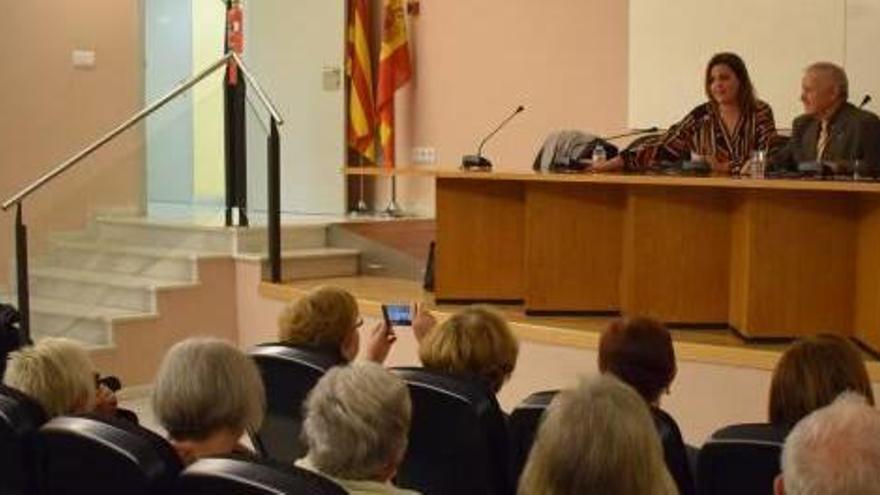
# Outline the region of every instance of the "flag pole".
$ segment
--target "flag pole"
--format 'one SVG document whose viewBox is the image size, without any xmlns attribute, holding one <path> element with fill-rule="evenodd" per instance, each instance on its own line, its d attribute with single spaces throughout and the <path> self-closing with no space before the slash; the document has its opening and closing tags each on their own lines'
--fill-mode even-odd
<svg viewBox="0 0 880 495">
<path fill-rule="evenodd" d="M 365 200 L 365 177 L 363 173 L 360 173 L 358 180 L 359 183 L 358 188 L 359 189 L 358 196 L 358 200 L 355 211 L 356 215 L 365 215 L 369 212 L 369 208 Z M 358 167 L 363 169 L 363 157 L 358 153 Z"/>
</svg>

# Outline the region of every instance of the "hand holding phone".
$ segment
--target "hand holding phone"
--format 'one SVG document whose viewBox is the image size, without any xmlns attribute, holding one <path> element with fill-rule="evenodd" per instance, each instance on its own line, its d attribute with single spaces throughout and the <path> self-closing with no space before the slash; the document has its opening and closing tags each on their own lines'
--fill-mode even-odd
<svg viewBox="0 0 880 495">
<path fill-rule="evenodd" d="M 412 309 L 410 305 L 406 304 L 383 304 L 382 307 L 383 316 L 387 325 L 391 328 L 395 326 L 412 326 Z"/>
</svg>

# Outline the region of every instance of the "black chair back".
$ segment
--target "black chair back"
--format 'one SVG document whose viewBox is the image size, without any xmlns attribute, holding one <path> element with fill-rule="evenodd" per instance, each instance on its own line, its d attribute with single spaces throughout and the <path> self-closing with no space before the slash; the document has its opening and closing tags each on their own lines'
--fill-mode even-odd
<svg viewBox="0 0 880 495">
<path fill-rule="evenodd" d="M 128 421 L 114 418 L 100 418 L 96 416 L 56 417 L 44 425 L 37 434 L 40 479 L 46 494 L 121 493 L 128 495 L 144 495 L 170 492 L 182 467 L 180 459 L 170 444 L 154 433 Z"/>
<path fill-rule="evenodd" d="M 702 447 L 698 458 L 697 485 L 699 494 L 727 495 L 748 493 L 758 495 L 772 495 L 774 479 L 780 472 L 779 458 L 788 430 L 768 424 L 738 424 L 719 429 Z"/>
<path fill-rule="evenodd" d="M 336 483 L 315 473 L 289 465 L 263 460 L 246 460 L 235 458 L 202 458 L 190 466 L 178 478 L 178 493 L 192 495 L 266 495 L 281 494 L 322 495 L 346 495 L 346 491 Z"/>
<path fill-rule="evenodd" d="M 40 404 L 20 391 L 0 385 L 0 494 L 21 494 L 36 492 L 33 457 L 33 442 L 37 429 L 47 421 L 46 414 Z"/>
<path fill-rule="evenodd" d="M 477 380 L 419 368 L 398 368 L 393 370 L 408 383 L 413 405 L 413 415 L 408 447 L 405 458 L 398 472 L 396 484 L 401 487 L 414 489 L 426 495 L 458 494 L 462 495 L 475 494 L 485 495 L 514 493 L 509 473 L 509 451 L 505 419 L 493 394 Z"/>
<path fill-rule="evenodd" d="M 249 353 L 256 363 L 261 373 L 266 392 L 267 408 L 265 418 L 259 431 L 250 433 L 252 442 L 259 453 L 264 457 L 289 464 L 306 455 L 307 447 L 302 441 L 300 433 L 303 420 L 302 406 L 308 394 L 325 372 L 332 367 L 344 363 L 339 355 L 322 351 L 278 344 L 257 346 Z"/>
<path fill-rule="evenodd" d="M 511 463 L 511 471 L 517 484 L 528 457 L 538 429 L 546 409 L 558 392 L 557 390 L 550 390 L 533 393 L 522 401 L 511 413 L 508 424 L 510 435 Z"/>
</svg>

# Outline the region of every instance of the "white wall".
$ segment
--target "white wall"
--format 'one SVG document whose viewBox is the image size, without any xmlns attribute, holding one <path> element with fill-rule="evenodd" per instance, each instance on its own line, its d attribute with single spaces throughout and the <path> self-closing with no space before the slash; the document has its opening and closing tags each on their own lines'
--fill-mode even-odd
<svg viewBox="0 0 880 495">
<path fill-rule="evenodd" d="M 656 125 L 665 126 L 678 120 L 695 105 L 705 100 L 703 92 L 703 70 L 712 54 L 721 51 L 734 51 L 744 57 L 760 97 L 773 106 L 778 127 L 789 127 L 792 118 L 801 113 L 800 84 L 803 68 L 813 61 L 827 60 L 843 64 L 850 75 L 852 100 L 858 103 L 863 93 L 869 91 L 880 97 L 880 75 L 875 50 L 880 44 L 880 2 L 874 0 L 713 0 L 630 0 L 630 37 L 629 124 L 634 127 Z"/>
<path fill-rule="evenodd" d="M 343 68 L 344 57 L 345 2 L 322 0 L 260 0 L 246 3 L 244 59 L 279 109 L 286 123 L 281 128 L 282 210 L 309 213 L 341 213 L 345 211 L 344 152 L 344 93 L 341 88 L 329 91 L 322 89 L 322 74 L 325 67 Z M 250 210 L 266 210 L 266 132 L 257 117 L 265 114 L 248 109 L 248 201 Z"/>
</svg>

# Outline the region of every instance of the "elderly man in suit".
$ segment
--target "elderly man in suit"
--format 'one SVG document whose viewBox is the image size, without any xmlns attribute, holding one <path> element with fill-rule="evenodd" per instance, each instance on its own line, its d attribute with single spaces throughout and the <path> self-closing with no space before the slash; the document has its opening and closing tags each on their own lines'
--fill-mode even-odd
<svg viewBox="0 0 880 495">
<path fill-rule="evenodd" d="M 848 80 L 845 71 L 837 65 L 827 62 L 819 62 L 808 66 L 803 77 L 801 100 L 804 106 L 805 113 L 794 120 L 792 127 L 792 135 L 788 145 L 771 158 L 771 163 L 778 168 L 793 169 L 804 163 L 822 163 L 836 171 L 856 160 L 862 160 L 866 170 L 877 170 L 880 166 L 880 119 L 874 114 L 848 103 Z"/>
</svg>

